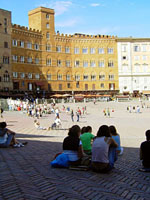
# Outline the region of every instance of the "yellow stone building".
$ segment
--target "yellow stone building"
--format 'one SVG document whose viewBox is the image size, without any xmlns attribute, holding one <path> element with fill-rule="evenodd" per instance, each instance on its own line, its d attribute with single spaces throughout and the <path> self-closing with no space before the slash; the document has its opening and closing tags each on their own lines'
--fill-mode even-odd
<svg viewBox="0 0 150 200">
<path fill-rule="evenodd" d="M 11 13 L 12 12 L 1 9 L 0 10 L 0 91 L 7 91 L 12 90 L 12 85 L 11 72 L 12 74 L 11 67 Z"/>
<path fill-rule="evenodd" d="M 31 91 L 38 88 L 39 84 L 39 80 L 43 81 L 42 70 L 42 36 L 41 32 L 30 29 L 28 31 L 28 28 L 19 26 L 20 25 L 12 25 L 12 67 L 13 85 L 13 89 L 15 90 L 22 91 L 26 91 L 30 90 Z"/>
<path fill-rule="evenodd" d="M 59 32 L 55 33 L 54 9 L 39 7 L 29 12 L 29 29 L 18 25 L 12 25 L 12 62 L 13 84 L 13 90 L 25 91 L 42 90 L 46 92 L 75 92 L 82 93 L 80 92 L 117 93 L 118 91 L 118 69 L 117 46 L 116 37 L 112 36 L 98 35 L 89 35 L 79 34 L 69 35 L 59 34 Z"/>
</svg>

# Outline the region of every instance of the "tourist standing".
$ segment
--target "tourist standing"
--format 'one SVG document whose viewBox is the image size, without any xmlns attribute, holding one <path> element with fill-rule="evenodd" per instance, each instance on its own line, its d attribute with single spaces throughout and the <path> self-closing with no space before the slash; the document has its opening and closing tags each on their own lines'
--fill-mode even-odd
<svg viewBox="0 0 150 200">
<path fill-rule="evenodd" d="M 84 116 L 85 111 L 85 107 L 82 107 L 82 112 Z"/>
<path fill-rule="evenodd" d="M 140 108 L 141 107 L 137 106 L 137 113 L 140 113 Z"/>
<path fill-rule="evenodd" d="M 87 113 L 87 107 L 85 105 L 84 109 L 86 115 Z"/>
<path fill-rule="evenodd" d="M 74 113 L 72 108 L 71 113 L 71 117 L 73 123 L 74 121 Z"/>
<path fill-rule="evenodd" d="M 79 121 L 80 115 L 79 108 L 78 108 L 76 112 L 77 120 L 78 123 Z"/>
<path fill-rule="evenodd" d="M 129 113 L 131 113 L 131 106 L 129 106 Z"/>
<path fill-rule="evenodd" d="M 107 116 L 110 117 L 110 110 L 111 109 L 107 108 Z"/>
<path fill-rule="evenodd" d="M 55 110 L 55 114 L 56 118 L 59 117 L 59 113 L 58 106 Z"/>
<path fill-rule="evenodd" d="M 103 110 L 104 116 L 105 118 L 106 115 L 106 109 Z"/>
<path fill-rule="evenodd" d="M 0 115 L 2 119 L 3 117 L 3 110 L 4 109 L 0 108 Z"/>
</svg>

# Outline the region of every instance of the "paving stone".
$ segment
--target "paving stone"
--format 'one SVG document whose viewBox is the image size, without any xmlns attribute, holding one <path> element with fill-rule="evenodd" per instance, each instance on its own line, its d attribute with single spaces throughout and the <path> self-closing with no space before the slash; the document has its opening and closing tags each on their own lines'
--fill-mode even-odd
<svg viewBox="0 0 150 200">
<path fill-rule="evenodd" d="M 126 103 L 122 103 L 119 111 L 117 106 L 113 102 L 108 104 L 104 103 L 97 104 L 95 108 L 90 102 L 88 105 L 89 112 L 94 113 L 85 116 L 79 123 L 81 127 L 85 125 L 92 125 L 94 135 L 101 124 L 115 124 L 118 128 L 120 134 L 124 132 L 121 136 L 121 140 L 124 147 L 124 154 L 118 158 L 115 166 L 115 170 L 108 174 L 98 174 L 91 171 L 84 172 L 82 171 L 75 171 L 64 169 L 54 169 L 50 167 L 49 163 L 56 153 L 62 151 L 62 142 L 69 132 L 65 130 L 53 131 L 37 131 L 34 127 L 33 123 L 34 119 L 28 117 L 18 112 L 5 112 L 4 117 L 9 125 L 14 125 L 7 127 L 17 132 L 17 136 L 20 141 L 28 140 L 29 144 L 25 147 L 16 149 L 12 148 L 6 149 L 0 149 L 0 200 L 33 200 L 38 199 L 45 200 L 49 199 L 68 200 L 80 199 L 83 200 L 120 200 L 125 199 L 130 200 L 150 200 L 150 174 L 146 173 L 142 173 L 137 170 L 141 167 L 139 159 L 139 148 L 137 148 L 144 139 L 144 133 L 145 127 L 149 127 L 149 110 L 145 110 L 141 115 L 136 115 L 124 113 L 123 110 L 126 106 Z M 107 105 L 114 107 L 116 111 L 111 119 L 103 117 L 102 108 Z M 60 113 L 61 118 L 63 115 L 63 127 L 68 128 L 74 124 L 70 121 L 70 116 L 65 113 Z M 54 121 L 54 115 L 48 115 L 44 118 L 40 118 L 41 125 L 46 126 Z M 143 128 L 141 129 L 141 119 Z M 140 127 L 136 127 L 139 123 Z M 127 129 L 126 124 L 128 124 L 128 129 Z M 76 104 L 80 106 L 83 104 Z M 126 130 L 129 132 L 125 133 Z"/>
</svg>

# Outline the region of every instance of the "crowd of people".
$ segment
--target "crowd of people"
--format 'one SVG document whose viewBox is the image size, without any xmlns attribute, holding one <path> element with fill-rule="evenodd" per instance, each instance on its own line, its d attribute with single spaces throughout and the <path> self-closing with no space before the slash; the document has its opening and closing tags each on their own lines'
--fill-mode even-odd
<svg viewBox="0 0 150 200">
<path fill-rule="evenodd" d="M 92 133 L 92 127 L 88 126 L 80 128 L 78 125 L 74 125 L 69 129 L 68 136 L 64 139 L 63 144 L 63 153 L 58 156 L 64 155 L 66 156 L 70 166 L 79 166 L 86 165 L 90 169 L 96 172 L 102 172 L 106 173 L 113 169 L 115 163 L 119 157 L 119 156 L 123 154 L 123 149 L 120 142 L 120 137 L 114 125 L 111 126 L 103 125 L 98 129 L 96 136 Z M 46 103 L 40 104 L 35 103 L 37 102 L 21 101 L 14 101 L 9 104 L 9 110 L 16 110 L 21 111 L 25 113 L 30 117 L 34 117 L 34 125 L 37 130 L 48 130 L 60 128 L 62 124 L 60 117 L 60 112 L 65 112 L 70 115 L 73 123 L 75 120 L 74 116 L 76 115 L 76 121 L 79 122 L 82 115 L 87 114 L 87 107 L 83 106 L 80 110 L 79 106 L 74 113 L 74 110 L 68 106 L 66 108 L 63 104 L 62 109 L 58 108 L 53 102 L 50 106 Z M 17 141 L 16 137 L 16 133 L 7 128 L 6 122 L 0 122 L 0 147 L 5 148 L 11 146 L 15 148 L 22 147 L 27 144 L 27 142 L 21 143 Z M 139 170 L 149 172 L 150 172 L 150 160 L 149 156 L 150 150 L 150 129 L 146 133 L 146 141 L 141 144 L 140 151 L 140 158 L 143 164 L 143 168 Z M 48 127 L 44 127 L 40 125 L 39 119 L 45 114 L 51 114 L 52 112 L 55 116 L 54 123 Z M 128 106 L 127 109 L 128 112 L 135 112 L 140 113 L 140 106 L 134 107 Z M 103 110 L 104 116 L 110 117 L 110 112 L 115 112 L 109 108 Z M 0 113 L 2 115 L 3 111 L 2 109 Z"/>
</svg>

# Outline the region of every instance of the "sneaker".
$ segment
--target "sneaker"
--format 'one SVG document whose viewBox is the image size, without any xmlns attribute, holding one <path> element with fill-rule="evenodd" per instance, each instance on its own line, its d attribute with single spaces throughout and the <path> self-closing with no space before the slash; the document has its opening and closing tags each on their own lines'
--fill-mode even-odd
<svg viewBox="0 0 150 200">
<path fill-rule="evenodd" d="M 24 144 L 20 143 L 18 144 L 20 147 L 24 147 Z"/>
<path fill-rule="evenodd" d="M 20 148 L 21 147 L 20 144 L 14 144 L 13 147 L 16 148 Z"/>
<path fill-rule="evenodd" d="M 24 142 L 21 144 L 26 145 L 28 144 L 28 142 Z"/>
</svg>

